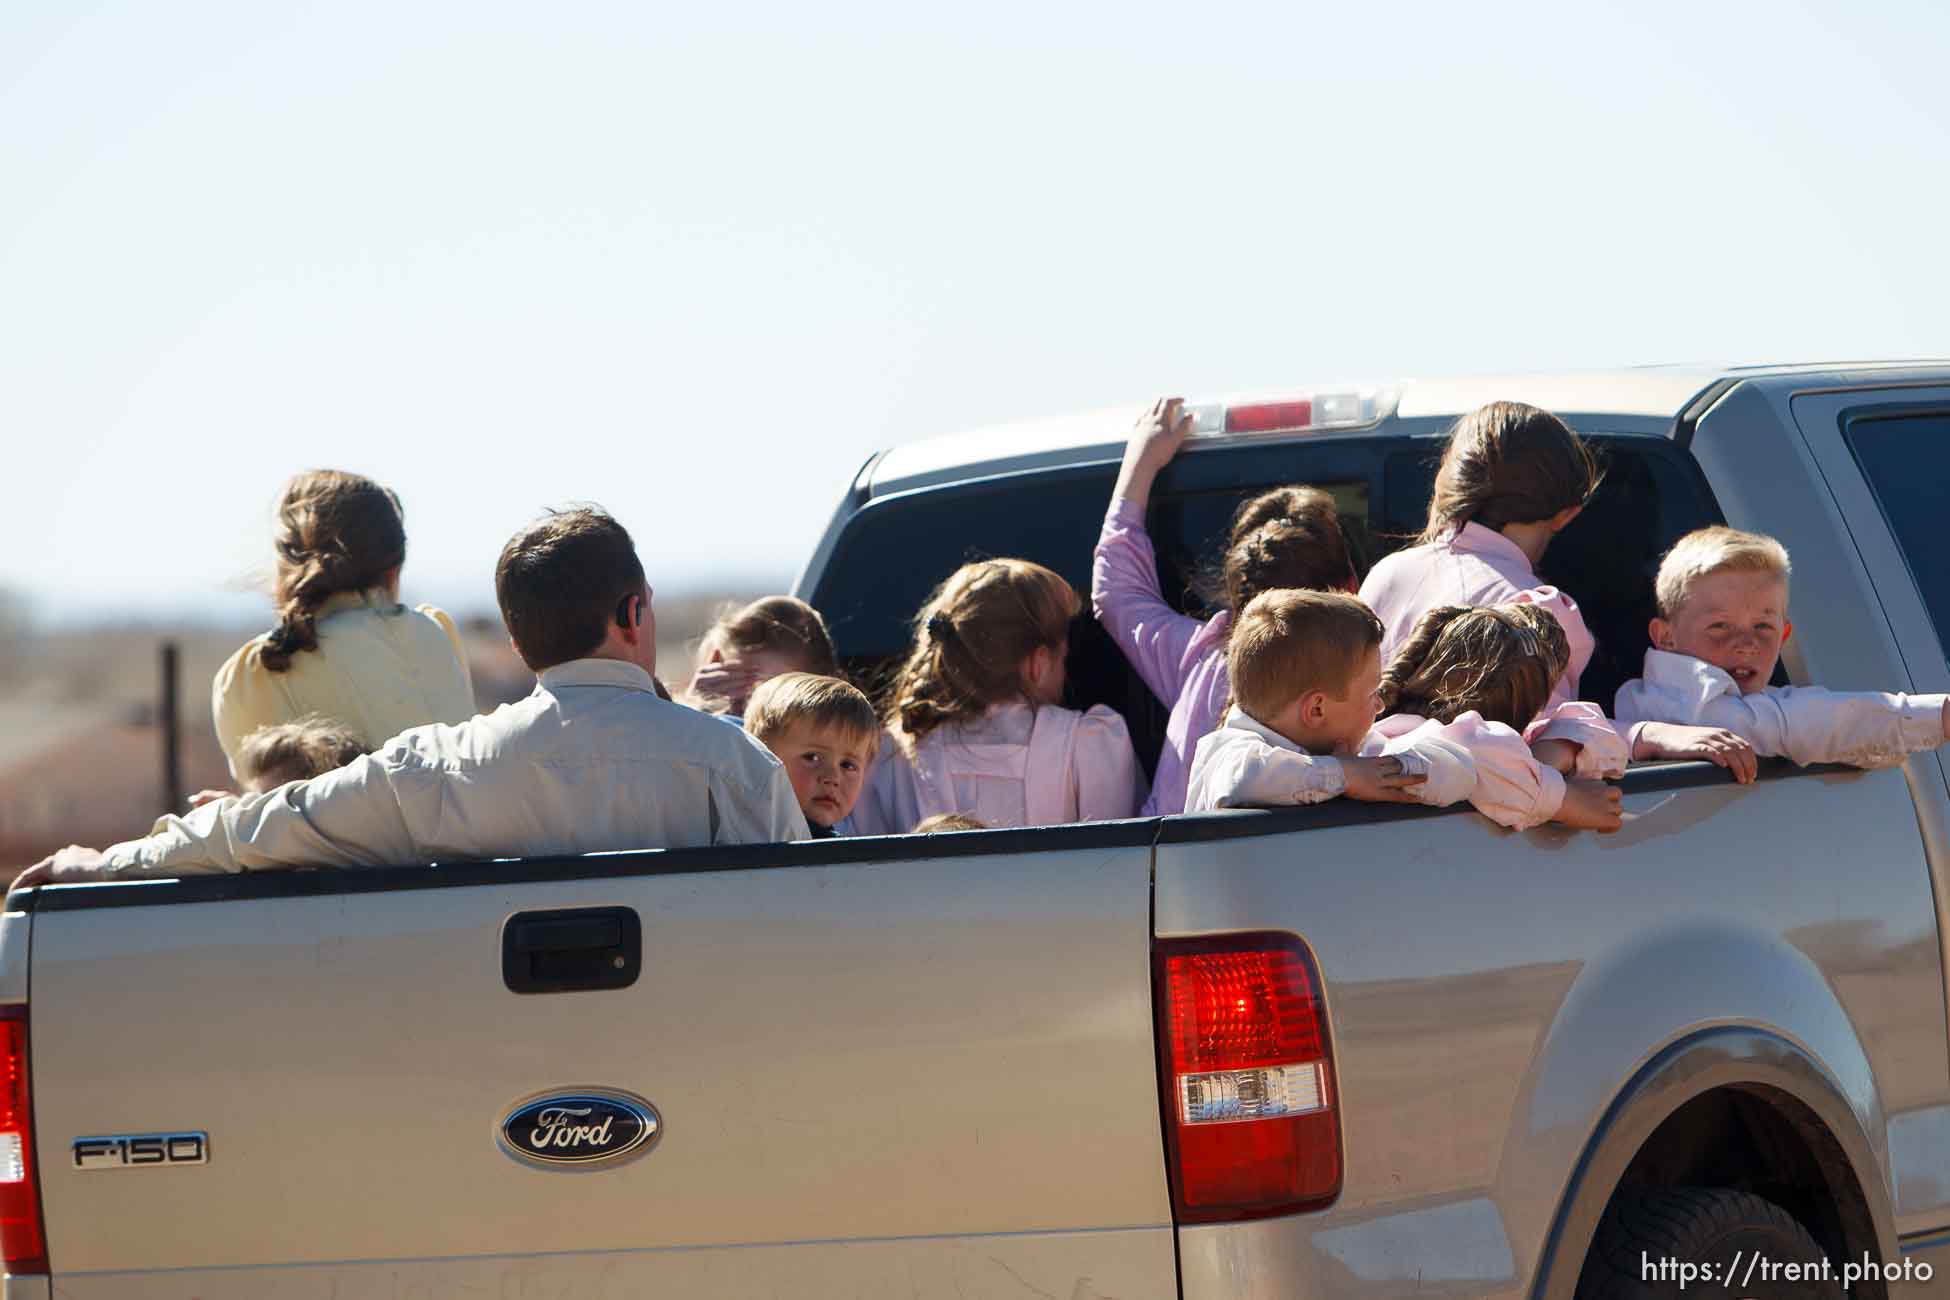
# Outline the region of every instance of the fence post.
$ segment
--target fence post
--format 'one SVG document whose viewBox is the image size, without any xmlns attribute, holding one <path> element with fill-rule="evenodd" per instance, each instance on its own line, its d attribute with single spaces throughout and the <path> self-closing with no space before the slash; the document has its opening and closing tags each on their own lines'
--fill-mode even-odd
<svg viewBox="0 0 1950 1300">
<path fill-rule="evenodd" d="M 161 695 L 159 716 L 162 750 L 162 785 L 165 813 L 181 813 L 185 808 L 180 765 L 178 689 L 179 667 L 179 647 L 173 640 L 161 643 Z"/>
</svg>

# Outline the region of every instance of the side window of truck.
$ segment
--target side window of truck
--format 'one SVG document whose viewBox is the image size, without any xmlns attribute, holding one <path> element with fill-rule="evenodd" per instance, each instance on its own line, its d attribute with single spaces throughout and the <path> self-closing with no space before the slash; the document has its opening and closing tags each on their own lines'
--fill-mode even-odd
<svg viewBox="0 0 1950 1300">
<path fill-rule="evenodd" d="M 1924 601 L 1946 657 L 1950 659 L 1950 548 L 1943 541 L 1944 510 L 1950 499 L 1950 412 L 1922 412 L 1859 417 L 1845 423 L 1844 438 L 1874 493 Z"/>
</svg>

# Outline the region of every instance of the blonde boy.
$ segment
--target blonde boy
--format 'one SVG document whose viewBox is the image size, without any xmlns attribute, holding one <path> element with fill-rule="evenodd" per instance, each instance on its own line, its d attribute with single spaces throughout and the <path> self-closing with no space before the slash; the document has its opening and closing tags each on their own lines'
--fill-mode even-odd
<svg viewBox="0 0 1950 1300">
<path fill-rule="evenodd" d="M 1218 727 L 1197 743 L 1190 776 L 1186 811 L 1312 803 L 1345 794 L 1358 799 L 1449 804 L 1470 796 L 1475 784 L 1475 768 L 1468 751 L 1448 739 L 1419 731 L 1393 740 L 1371 734 L 1377 710 L 1382 625 L 1372 611 L 1355 597 L 1338 592 L 1277 590 L 1261 593 L 1244 607 L 1230 635 L 1227 658 L 1234 703 Z"/>
<path fill-rule="evenodd" d="M 1718 526 L 1687 533 L 1664 556 L 1655 585 L 1659 614 L 1649 625 L 1653 648 L 1647 651 L 1643 676 L 1619 688 L 1615 718 L 1632 740 L 1635 756 L 1645 756 L 1642 739 L 1662 727 L 1712 728 L 1744 752 L 1750 772 L 1754 756 L 1784 756 L 1799 764 L 1830 762 L 1873 768 L 1900 764 L 1908 753 L 1936 748 L 1950 738 L 1950 697 L 1770 686 L 1782 645 L 1792 631 L 1787 612 L 1791 567 L 1786 549 L 1771 537 Z"/>
<path fill-rule="evenodd" d="M 836 824 L 849 815 L 859 797 L 867 771 L 880 743 L 880 725 L 872 704 L 860 690 L 837 678 L 807 673 L 783 673 L 760 684 L 745 701 L 745 728 L 780 759 L 815 839 L 834 836 Z"/>
</svg>

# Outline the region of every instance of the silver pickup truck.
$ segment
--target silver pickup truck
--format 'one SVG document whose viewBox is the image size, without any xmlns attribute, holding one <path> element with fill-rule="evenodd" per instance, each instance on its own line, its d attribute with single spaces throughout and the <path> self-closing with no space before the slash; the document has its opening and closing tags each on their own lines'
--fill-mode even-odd
<svg viewBox="0 0 1950 1300">
<path fill-rule="evenodd" d="M 1705 764 L 1644 765 L 1624 776 L 1621 833 L 1506 832 L 1471 811 L 1354 804 L 917 837 L 56 887 L 14 895 L 0 927 L 0 1213 L 5 1300 L 686 1297 L 1560 1297 L 1950 1295 L 1950 1045 L 1944 979 L 1950 880 L 1950 791 L 1939 754 L 1877 772 L 1770 765 L 1746 788 Z M 1641 657 L 1657 556 L 1681 532 L 1718 519 L 1780 536 L 1796 561 L 1789 679 L 1835 687 L 1950 691 L 1950 364 L 1651 370 L 1290 395 L 1286 431 L 1203 435 L 1162 476 L 1150 515 L 1168 593 L 1185 592 L 1240 497 L 1291 480 L 1332 489 L 1368 562 L 1420 523 L 1441 433 L 1456 414 L 1500 396 L 1553 408 L 1604 450 L 1604 488 L 1550 552 L 1547 575 L 1579 599 L 1600 642 L 1584 694 L 1604 700 Z M 970 554 L 1027 555 L 1084 586 L 1129 410 L 898 447 L 862 468 L 799 583 L 861 672 L 895 654 L 925 591 Z M 1114 703 L 1149 759 L 1165 716 L 1099 632 L 1080 625 L 1070 672 L 1078 703 Z"/>
</svg>

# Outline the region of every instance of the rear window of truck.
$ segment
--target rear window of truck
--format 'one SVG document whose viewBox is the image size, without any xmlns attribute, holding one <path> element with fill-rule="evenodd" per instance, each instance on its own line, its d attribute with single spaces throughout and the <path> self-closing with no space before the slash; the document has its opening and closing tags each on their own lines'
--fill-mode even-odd
<svg viewBox="0 0 1950 1300">
<path fill-rule="evenodd" d="M 1087 612 L 1091 557 L 1117 471 L 1112 461 L 920 489 L 871 501 L 847 522 L 810 598 L 826 617 L 844 661 L 870 687 L 884 685 L 909 639 L 913 616 L 936 585 L 967 560 L 1007 555 L 1036 560 L 1064 576 L 1086 599 L 1086 612 L 1072 629 L 1071 705 L 1109 704 L 1123 712 L 1147 769 L 1154 765 L 1167 715 Z M 1235 508 L 1248 497 L 1286 483 L 1310 483 L 1334 494 L 1360 570 L 1419 534 L 1442 445 L 1440 436 L 1366 436 L 1207 449 L 1182 456 L 1160 477 L 1147 518 L 1166 599 L 1188 615 L 1215 613 L 1203 593 Z M 1722 520 L 1709 488 L 1687 452 L 1661 437 L 1593 435 L 1606 475 L 1591 504 L 1551 547 L 1542 575 L 1577 598 L 1600 645 L 1580 693 L 1608 707 L 1618 685 L 1639 672 L 1654 612 L 1652 585 L 1660 555 L 1683 532 Z"/>
</svg>

